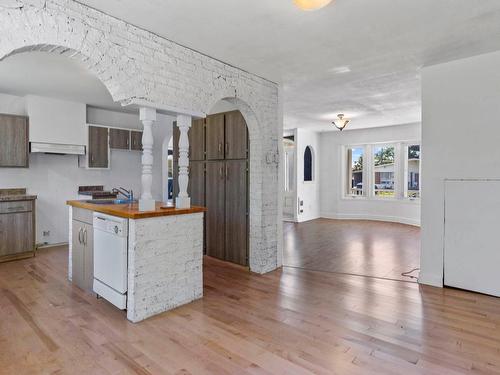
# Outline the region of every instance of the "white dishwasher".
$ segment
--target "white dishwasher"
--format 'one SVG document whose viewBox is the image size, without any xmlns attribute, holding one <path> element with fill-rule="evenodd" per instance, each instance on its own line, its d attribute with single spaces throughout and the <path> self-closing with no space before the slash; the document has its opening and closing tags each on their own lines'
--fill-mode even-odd
<svg viewBox="0 0 500 375">
<path fill-rule="evenodd" d="M 94 242 L 94 274 L 93 289 L 95 293 L 104 298 L 120 309 L 126 309 L 127 290 L 128 252 L 128 219 L 107 215 L 95 212 L 93 216 Z"/>
</svg>

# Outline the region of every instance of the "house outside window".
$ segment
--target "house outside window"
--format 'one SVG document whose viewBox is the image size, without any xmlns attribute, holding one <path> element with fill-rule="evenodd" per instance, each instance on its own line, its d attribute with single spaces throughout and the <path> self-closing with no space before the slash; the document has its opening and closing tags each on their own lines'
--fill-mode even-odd
<svg viewBox="0 0 500 375">
<path fill-rule="evenodd" d="M 406 148 L 406 158 L 405 169 L 406 167 L 405 176 L 406 180 L 405 187 L 405 198 L 414 199 L 420 198 L 420 144 L 408 144 Z"/>
<path fill-rule="evenodd" d="M 375 146 L 373 149 L 373 188 L 374 196 L 381 198 L 395 198 L 395 180 L 396 166 L 395 145 L 388 145 L 386 146 Z"/>
<path fill-rule="evenodd" d="M 347 160 L 346 195 L 353 197 L 360 196 L 364 196 L 363 176 L 364 172 L 364 154 L 365 152 L 364 147 L 348 147 L 347 150 Z"/>
</svg>

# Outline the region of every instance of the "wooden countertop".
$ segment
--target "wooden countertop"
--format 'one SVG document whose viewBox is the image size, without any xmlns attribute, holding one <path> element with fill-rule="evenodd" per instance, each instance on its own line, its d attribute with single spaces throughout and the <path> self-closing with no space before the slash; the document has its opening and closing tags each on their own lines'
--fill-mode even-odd
<svg viewBox="0 0 500 375">
<path fill-rule="evenodd" d="M 185 209 L 178 209 L 171 205 L 163 209 L 162 206 L 167 206 L 167 204 L 163 202 L 156 202 L 156 209 L 152 211 L 139 211 L 138 203 L 126 204 L 97 204 L 87 203 L 81 200 L 71 200 L 67 201 L 67 205 L 79 208 L 102 213 L 114 216 L 131 219 L 139 219 L 156 217 L 176 215 L 190 214 L 204 212 L 208 209 L 204 207 L 196 206 L 191 206 L 191 208 Z"/>
</svg>

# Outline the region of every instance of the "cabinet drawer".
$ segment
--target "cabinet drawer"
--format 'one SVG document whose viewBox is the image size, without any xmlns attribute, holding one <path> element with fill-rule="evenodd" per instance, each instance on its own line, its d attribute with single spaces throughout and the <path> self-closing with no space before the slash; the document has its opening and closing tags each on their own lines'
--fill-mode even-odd
<svg viewBox="0 0 500 375">
<path fill-rule="evenodd" d="M 32 211 L 32 201 L 11 201 L 7 202 L 0 202 L 0 214 L 10 213 L 23 212 L 28 212 Z"/>
<path fill-rule="evenodd" d="M 93 211 L 88 210 L 75 207 L 73 207 L 72 210 L 72 216 L 73 220 L 75 220 L 92 225 L 93 225 Z"/>
</svg>

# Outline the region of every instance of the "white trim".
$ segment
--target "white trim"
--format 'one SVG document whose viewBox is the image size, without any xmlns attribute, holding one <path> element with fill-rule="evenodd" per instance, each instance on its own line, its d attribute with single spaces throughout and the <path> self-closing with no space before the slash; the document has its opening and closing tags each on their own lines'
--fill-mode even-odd
<svg viewBox="0 0 500 375">
<path fill-rule="evenodd" d="M 208 115 L 206 113 L 185 109 L 179 108 L 172 106 L 163 104 L 155 103 L 149 101 L 144 99 L 140 99 L 132 97 L 128 99 L 123 100 L 120 102 L 123 107 L 131 106 L 136 107 L 145 107 L 149 108 L 156 109 L 158 113 L 166 114 L 172 116 L 176 116 L 180 114 L 190 116 L 196 118 L 204 118 Z"/>
<path fill-rule="evenodd" d="M 363 220 L 378 221 L 391 222 L 405 224 L 420 227 L 420 220 L 395 216 L 374 215 L 366 214 L 341 214 L 326 212 L 321 212 L 320 217 L 328 219 L 349 220 Z"/>
</svg>

